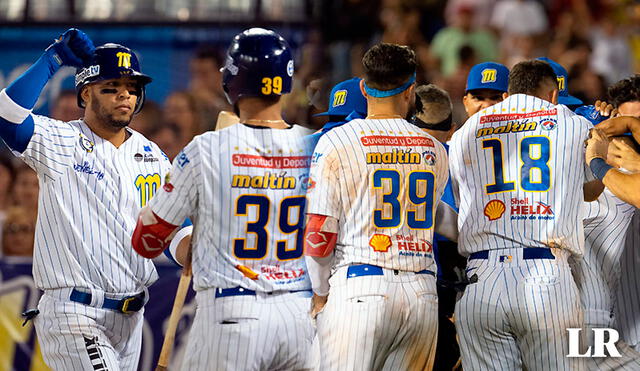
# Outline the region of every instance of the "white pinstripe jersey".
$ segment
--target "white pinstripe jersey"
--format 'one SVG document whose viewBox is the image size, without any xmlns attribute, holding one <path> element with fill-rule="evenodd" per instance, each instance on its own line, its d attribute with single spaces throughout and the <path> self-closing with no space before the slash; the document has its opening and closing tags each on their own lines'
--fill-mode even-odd
<svg viewBox="0 0 640 371">
<path fill-rule="evenodd" d="M 13 152 L 37 172 L 40 186 L 37 223 L 36 227 L 33 275 L 38 287 L 45 290 L 68 287 L 92 288 L 109 293 L 136 293 L 157 280 L 157 274 L 152 262 L 139 256 L 131 247 L 131 238 L 140 209 L 161 185 L 164 175 L 170 167 L 169 161 L 159 148 L 140 134 L 127 128 L 131 136 L 118 148 L 106 140 L 94 134 L 83 121 L 62 122 L 34 114 L 34 133 L 25 151 L 21 153 Z"/>
<path fill-rule="evenodd" d="M 585 242 L 584 258 L 578 262 L 577 266 L 572 267 L 580 292 L 582 302 L 585 308 L 585 322 L 589 324 L 596 324 L 609 325 L 610 321 L 620 276 L 620 262 L 623 251 L 626 233 L 636 208 L 620 200 L 606 188 L 596 201 L 584 203 L 586 214 L 584 222 Z"/>
<path fill-rule="evenodd" d="M 452 137 L 450 149 L 452 185 L 459 204 L 459 250 L 464 256 L 477 251 L 518 247 L 553 247 L 569 249 L 573 253 L 582 254 L 584 242 L 582 221 L 583 183 L 594 178 L 584 159 L 584 142 L 592 125 L 585 119 L 573 113 L 565 105 L 556 105 L 532 96 L 516 94 L 493 106 L 479 112 L 470 118 Z"/>
<path fill-rule="evenodd" d="M 309 201 L 308 213 L 331 216 L 339 220 L 339 230 L 335 254 L 334 269 L 351 264 L 370 264 L 386 268 L 408 271 L 435 270 L 432 249 L 435 208 L 442 194 L 448 179 L 448 163 L 446 150 L 437 140 L 417 127 L 402 119 L 375 120 L 369 119 L 356 119 L 321 136 L 314 153 L 310 173 L 310 182 L 316 186 L 310 188 L 307 194 Z"/>
<path fill-rule="evenodd" d="M 640 210 L 636 209 L 630 225 L 626 234 L 625 246 L 621 263 L 621 273 L 619 287 L 617 291 L 617 302 L 615 308 L 616 327 L 620 332 L 621 338 L 638 350 L 640 343 L 640 232 Z"/>
<path fill-rule="evenodd" d="M 171 184 L 159 192 L 150 203 L 152 210 L 161 218 L 177 226 L 188 216 L 193 222 L 193 268 L 195 289 L 242 287 L 263 292 L 310 289 L 310 282 L 302 254 L 304 219 L 306 202 L 305 195 L 310 157 L 305 150 L 303 138 L 312 131 L 299 126 L 281 130 L 237 124 L 219 131 L 206 133 L 195 138 L 174 161 L 171 173 Z"/>
</svg>

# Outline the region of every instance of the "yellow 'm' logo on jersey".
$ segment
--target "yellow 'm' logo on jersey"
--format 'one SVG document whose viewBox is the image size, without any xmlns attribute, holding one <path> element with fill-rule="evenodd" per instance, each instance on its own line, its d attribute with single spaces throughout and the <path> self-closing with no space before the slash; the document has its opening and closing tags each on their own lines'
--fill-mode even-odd
<svg viewBox="0 0 640 371">
<path fill-rule="evenodd" d="M 139 192 L 139 202 L 141 207 L 144 207 L 148 201 L 152 198 L 156 191 L 161 185 L 161 178 L 159 174 L 155 173 L 156 174 L 141 175 L 143 174 L 138 175 L 134 182 L 136 187 Z"/>
<path fill-rule="evenodd" d="M 118 67 L 130 68 L 131 64 L 130 59 L 131 59 L 131 55 L 130 53 L 122 52 L 118 52 L 116 55 L 118 59 Z"/>
<path fill-rule="evenodd" d="M 495 82 L 497 78 L 497 70 L 495 69 L 484 69 L 481 73 L 482 76 L 481 83 L 484 83 Z"/>
<path fill-rule="evenodd" d="M 557 81 L 559 89 L 560 90 L 565 90 L 565 77 L 563 76 L 557 76 Z"/>
<path fill-rule="evenodd" d="M 332 107 L 335 107 L 343 105 L 346 103 L 347 91 L 348 90 L 340 90 L 335 93 L 333 101 Z"/>
</svg>

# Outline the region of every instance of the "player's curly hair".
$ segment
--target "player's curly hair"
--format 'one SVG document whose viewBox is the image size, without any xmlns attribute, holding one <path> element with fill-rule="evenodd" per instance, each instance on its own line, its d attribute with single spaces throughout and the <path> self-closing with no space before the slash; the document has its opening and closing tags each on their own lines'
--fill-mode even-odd
<svg viewBox="0 0 640 371">
<path fill-rule="evenodd" d="M 364 56 L 362 61 L 365 74 L 365 83 L 372 88 L 382 90 L 390 90 L 405 84 L 416 71 L 417 63 L 414 51 L 408 47 L 395 44 L 386 43 L 382 43 L 374 46 L 367 51 Z"/>
<path fill-rule="evenodd" d="M 629 102 L 640 101 L 640 73 L 633 76 L 619 81 L 609 87 L 607 93 L 610 103 L 616 108 L 625 103 Z"/>
</svg>

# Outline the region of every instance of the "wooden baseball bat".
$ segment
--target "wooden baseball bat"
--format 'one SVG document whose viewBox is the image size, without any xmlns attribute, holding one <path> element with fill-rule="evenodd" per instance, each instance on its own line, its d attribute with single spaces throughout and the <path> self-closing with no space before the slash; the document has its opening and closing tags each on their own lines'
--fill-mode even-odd
<svg viewBox="0 0 640 371">
<path fill-rule="evenodd" d="M 218 117 L 216 124 L 215 130 L 220 130 L 238 123 L 239 122 L 239 118 L 233 112 L 225 111 L 220 111 Z"/>
<path fill-rule="evenodd" d="M 173 306 L 163 343 L 157 366 L 154 371 L 166 371 L 168 366 L 174 343 L 177 327 L 181 314 L 191 280 L 192 275 L 191 262 L 191 253 L 189 250 L 188 258 L 182 271 Z"/>
</svg>

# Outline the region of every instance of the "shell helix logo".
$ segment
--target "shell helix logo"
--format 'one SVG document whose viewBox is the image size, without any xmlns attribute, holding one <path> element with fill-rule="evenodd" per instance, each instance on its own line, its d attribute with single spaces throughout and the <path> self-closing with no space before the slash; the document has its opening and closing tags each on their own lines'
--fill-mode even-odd
<svg viewBox="0 0 640 371">
<path fill-rule="evenodd" d="M 118 67 L 130 68 L 131 66 L 131 54 L 129 53 L 123 52 L 119 52 L 115 54 L 118 59 Z"/>
<path fill-rule="evenodd" d="M 379 252 L 387 252 L 389 248 L 391 245 L 391 240 L 389 236 L 382 234 L 374 234 L 370 240 L 369 244 L 373 249 L 374 251 Z"/>
<path fill-rule="evenodd" d="M 482 80 L 481 78 L 481 83 L 486 83 L 495 82 L 497 78 L 497 70 L 488 68 L 489 69 L 485 69 L 481 72 Z"/>
<path fill-rule="evenodd" d="M 497 219 L 501 218 L 504 213 L 506 209 L 505 205 L 502 201 L 498 200 L 490 200 L 486 205 L 484 209 L 484 215 L 491 221 L 497 220 Z"/>
<path fill-rule="evenodd" d="M 346 102 L 347 94 L 347 90 L 338 90 L 334 95 L 334 97 L 332 107 L 343 106 Z"/>
</svg>

